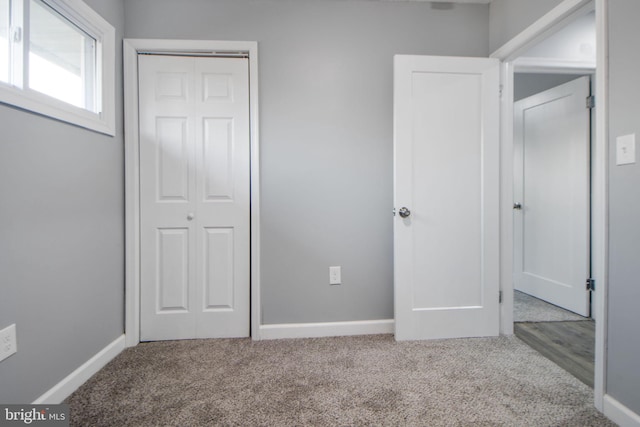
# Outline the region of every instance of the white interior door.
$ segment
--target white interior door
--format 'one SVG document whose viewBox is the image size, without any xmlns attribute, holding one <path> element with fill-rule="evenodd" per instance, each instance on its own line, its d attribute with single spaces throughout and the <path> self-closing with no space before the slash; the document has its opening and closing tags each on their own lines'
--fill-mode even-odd
<svg viewBox="0 0 640 427">
<path fill-rule="evenodd" d="M 244 58 L 227 58 L 139 55 L 141 238 L 141 341 L 157 340 L 249 336 L 250 242 L 250 226 L 249 101 L 248 60 Z"/>
<path fill-rule="evenodd" d="M 514 103 L 514 112 L 514 288 L 584 316 L 589 316 L 589 293 L 584 286 L 590 274 L 590 110 L 587 106 L 586 99 L 590 93 L 589 77 L 583 77 Z"/>
<path fill-rule="evenodd" d="M 394 226 L 396 340 L 427 339 L 499 335 L 499 61 L 494 59 L 414 56 L 395 56 L 394 95 L 395 205 L 397 211 Z"/>
</svg>

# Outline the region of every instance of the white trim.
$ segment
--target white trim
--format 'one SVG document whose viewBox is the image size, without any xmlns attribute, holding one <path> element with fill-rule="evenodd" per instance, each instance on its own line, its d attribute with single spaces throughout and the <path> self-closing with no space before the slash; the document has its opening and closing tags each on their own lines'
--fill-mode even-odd
<svg viewBox="0 0 640 427">
<path fill-rule="evenodd" d="M 49 390 L 34 401 L 33 404 L 60 404 L 77 389 L 123 351 L 125 347 L 125 336 L 123 334 L 100 351 Z"/>
<path fill-rule="evenodd" d="M 91 111 L 77 107 L 28 88 L 15 87 L 5 83 L 0 83 L 0 103 L 16 107 L 111 136 L 115 136 L 115 90 L 115 28 L 81 0 L 46 0 L 47 3 L 76 25 L 87 30 L 91 37 L 95 37 L 101 46 L 96 52 L 96 56 L 102 67 L 96 71 L 99 76 L 100 86 L 97 95 L 101 101 L 98 105 L 101 111 L 97 114 Z"/>
<path fill-rule="evenodd" d="M 393 334 L 395 330 L 395 321 L 392 319 L 384 320 L 358 321 L 314 323 L 274 324 L 260 326 L 260 339 L 310 338 L 319 337 L 346 336 L 381 334 Z"/>
<path fill-rule="evenodd" d="M 609 395 L 604 395 L 604 401 L 603 414 L 621 427 L 640 427 L 640 415 L 636 413 Z"/>
<path fill-rule="evenodd" d="M 592 275 L 595 280 L 596 291 L 593 293 L 596 323 L 595 328 L 595 354 L 594 395 L 595 405 L 598 410 L 603 411 L 606 386 L 607 330 L 608 315 L 607 311 L 608 289 L 608 209 L 609 203 L 608 194 L 609 100 L 608 29 L 608 20 L 607 16 L 608 0 L 596 0 L 597 65 L 595 78 L 596 116 L 595 130 L 596 142 L 592 150 Z"/>
<path fill-rule="evenodd" d="M 124 77 L 125 155 L 125 312 L 126 346 L 136 346 L 140 340 L 140 245 L 139 236 L 140 232 L 139 179 L 139 162 L 138 149 L 139 145 L 138 94 L 138 52 L 145 51 L 163 52 L 242 52 L 249 55 L 251 174 L 251 334 L 254 340 L 260 340 L 261 299 L 260 294 L 260 162 L 258 113 L 259 109 L 258 92 L 258 42 L 242 41 L 176 40 L 150 39 L 124 39 L 123 43 Z"/>
<path fill-rule="evenodd" d="M 607 273 L 608 258 L 607 251 L 607 222 L 608 198 L 607 194 L 608 158 L 608 94 L 607 81 L 608 77 L 606 11 L 607 0 L 565 0 L 559 5 L 493 53 L 491 57 L 504 61 L 503 70 L 503 100 L 501 112 L 503 158 L 501 164 L 501 195 L 508 200 L 502 200 L 501 243 L 501 287 L 503 291 L 503 303 L 501 323 L 501 333 L 509 334 L 509 324 L 513 322 L 513 279 L 509 272 L 512 267 L 513 255 L 513 228 L 507 208 L 512 203 L 513 173 L 513 160 L 511 155 L 513 142 L 513 61 L 529 48 L 560 29 L 569 22 L 582 14 L 596 10 L 597 56 L 597 66 L 595 84 L 596 100 L 596 138 L 592 155 L 592 275 L 596 282 L 596 292 L 594 293 L 596 317 L 594 395 L 594 402 L 597 409 L 602 410 L 606 379 L 606 336 Z"/>
<path fill-rule="evenodd" d="M 139 282 L 140 272 L 140 226 L 139 171 L 138 108 L 137 50 L 126 39 L 123 43 L 124 103 L 124 146 L 125 176 L 125 323 L 126 343 L 127 347 L 136 346 L 140 340 L 140 286 Z"/>
<path fill-rule="evenodd" d="M 596 66 L 596 62 L 584 61 L 561 60 L 554 58 L 536 58 L 526 57 L 524 58 L 519 58 L 513 61 L 515 72 L 520 73 L 526 72 L 531 73 L 543 73 L 566 74 L 590 74 L 595 72 Z"/>
<path fill-rule="evenodd" d="M 513 119 L 509 120 L 505 118 L 510 110 L 512 118 L 513 116 L 514 90 L 514 82 L 513 65 L 509 62 L 503 62 L 502 67 L 502 96 L 500 109 L 501 113 L 500 158 L 500 274 L 500 288 L 502 292 L 502 301 L 500 315 L 500 333 L 504 335 L 513 335 L 514 331 L 513 316 L 514 299 L 513 272 L 513 259 L 514 253 L 513 238 L 513 129 L 514 125 Z M 504 171 L 512 171 L 508 174 Z"/>
</svg>

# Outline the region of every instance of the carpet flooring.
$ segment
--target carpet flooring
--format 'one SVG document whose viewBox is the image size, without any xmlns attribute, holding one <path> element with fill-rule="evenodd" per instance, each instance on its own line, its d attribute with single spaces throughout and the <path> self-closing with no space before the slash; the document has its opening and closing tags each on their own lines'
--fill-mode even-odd
<svg viewBox="0 0 640 427">
<path fill-rule="evenodd" d="M 124 351 L 68 398 L 72 426 L 474 426 L 614 426 L 593 407 L 593 393 L 588 387 L 515 337 L 505 337 L 409 342 L 395 342 L 392 335 L 283 340 L 254 342 L 248 339 L 196 340 L 144 343 Z"/>
<path fill-rule="evenodd" d="M 569 311 L 548 303 L 544 301 L 524 293 L 516 290 L 514 293 L 514 322 L 540 322 L 563 321 L 578 321 L 588 319 Z"/>
</svg>

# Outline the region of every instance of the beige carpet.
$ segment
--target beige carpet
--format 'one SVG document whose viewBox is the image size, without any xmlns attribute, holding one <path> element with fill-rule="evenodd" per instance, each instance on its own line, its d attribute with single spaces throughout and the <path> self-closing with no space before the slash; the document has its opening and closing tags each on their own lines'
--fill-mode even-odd
<svg viewBox="0 0 640 427">
<path fill-rule="evenodd" d="M 496 426 L 612 426 L 594 407 L 592 391 L 585 385 L 514 337 L 449 340 L 396 343 L 390 335 L 374 336 L 266 341 L 253 343 L 250 339 L 177 341 L 148 343 L 126 350 L 84 385 L 69 398 L 72 425 L 77 426 Z"/>
</svg>

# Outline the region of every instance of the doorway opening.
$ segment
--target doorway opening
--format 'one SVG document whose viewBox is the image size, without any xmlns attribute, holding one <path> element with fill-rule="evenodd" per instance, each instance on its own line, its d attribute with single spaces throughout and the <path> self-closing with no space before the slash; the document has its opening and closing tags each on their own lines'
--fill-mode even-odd
<svg viewBox="0 0 640 427">
<path fill-rule="evenodd" d="M 590 5 L 572 16 L 558 31 L 531 47 L 514 60 L 514 122 L 513 126 L 514 156 L 513 220 L 514 332 L 519 338 L 591 387 L 594 387 L 595 331 L 595 312 L 593 305 L 591 232 L 593 139 L 595 112 L 592 95 L 593 77 L 596 71 L 596 20 L 594 6 Z"/>
</svg>

